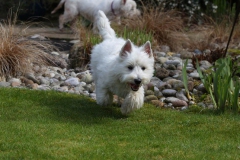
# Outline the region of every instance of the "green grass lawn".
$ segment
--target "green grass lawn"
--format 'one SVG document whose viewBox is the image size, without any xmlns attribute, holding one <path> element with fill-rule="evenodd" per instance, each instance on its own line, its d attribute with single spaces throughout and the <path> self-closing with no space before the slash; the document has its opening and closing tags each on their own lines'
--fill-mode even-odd
<svg viewBox="0 0 240 160">
<path fill-rule="evenodd" d="M 92 100 L 83 96 L 49 91 L 37 91 L 18 89 L 0 88 L 0 159 L 58 159 L 67 159 L 72 160 L 79 159 L 83 160 L 96 159 L 112 159 L 116 160 L 131 159 L 143 160 L 150 159 L 207 159 L 225 160 L 228 159 L 240 159 L 240 116 L 227 114 L 222 115 L 218 115 L 211 113 L 204 113 L 204 114 L 161 109 L 147 104 L 141 109 L 136 111 L 128 116 L 122 116 L 119 108 L 115 106 L 107 107 L 100 107 Z"/>
</svg>

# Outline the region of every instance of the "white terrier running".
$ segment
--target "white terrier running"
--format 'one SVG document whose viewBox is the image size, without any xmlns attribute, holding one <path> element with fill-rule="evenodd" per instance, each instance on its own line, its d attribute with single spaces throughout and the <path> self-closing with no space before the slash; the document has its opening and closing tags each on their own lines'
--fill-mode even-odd
<svg viewBox="0 0 240 160">
<path fill-rule="evenodd" d="M 96 87 L 96 97 L 98 105 L 111 105 L 113 98 L 113 93 L 120 97 L 125 98 L 121 106 L 121 112 L 124 114 L 128 114 L 133 110 L 142 107 L 144 100 L 144 93 L 143 84 L 147 84 L 150 80 L 153 74 L 154 68 L 154 59 L 152 51 L 150 42 L 148 40 L 142 47 L 138 47 L 132 44 L 130 40 L 125 41 L 125 40 L 121 38 L 117 38 L 113 29 L 111 28 L 110 23 L 105 15 L 102 11 L 98 11 L 98 18 L 97 25 L 100 35 L 103 37 L 104 41 L 93 48 L 91 56 L 91 61 L 90 66 L 92 71 L 93 79 L 95 83 Z"/>
<path fill-rule="evenodd" d="M 140 11 L 136 8 L 136 2 L 132 0 L 61 0 L 57 7 L 50 13 L 54 13 L 64 5 L 64 14 L 59 16 L 59 26 L 60 30 L 62 30 L 64 26 L 64 24 L 68 22 L 73 21 L 73 25 L 78 15 L 84 16 L 83 17 L 92 22 L 93 22 L 93 30 L 96 30 L 95 19 L 98 12 L 98 10 L 102 10 L 107 16 L 110 20 L 116 20 L 119 24 L 121 23 L 120 19 L 122 16 L 127 17 L 131 17 L 140 15 Z"/>
</svg>

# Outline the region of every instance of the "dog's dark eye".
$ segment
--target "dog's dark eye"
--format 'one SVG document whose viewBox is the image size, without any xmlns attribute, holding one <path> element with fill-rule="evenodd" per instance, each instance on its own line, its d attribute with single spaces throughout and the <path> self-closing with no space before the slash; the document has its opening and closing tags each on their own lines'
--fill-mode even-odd
<svg viewBox="0 0 240 160">
<path fill-rule="evenodd" d="M 147 68 L 143 67 L 142 66 L 142 70 L 145 70 Z"/>
<path fill-rule="evenodd" d="M 129 71 L 130 70 L 133 70 L 133 66 L 128 66 Z"/>
</svg>

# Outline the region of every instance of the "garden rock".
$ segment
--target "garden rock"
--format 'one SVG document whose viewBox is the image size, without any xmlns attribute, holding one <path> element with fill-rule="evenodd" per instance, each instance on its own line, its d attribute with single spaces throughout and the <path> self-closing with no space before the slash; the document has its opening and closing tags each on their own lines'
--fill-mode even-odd
<svg viewBox="0 0 240 160">
<path fill-rule="evenodd" d="M 189 76 L 195 79 L 200 79 L 199 74 L 197 71 L 195 71 L 191 73 L 190 72 Z"/>
<path fill-rule="evenodd" d="M 182 63 L 178 60 L 168 60 L 164 63 L 168 65 L 172 65 L 176 66 Z"/>
<path fill-rule="evenodd" d="M 188 85 L 187 83 L 188 87 L 189 92 L 190 91 L 193 91 L 194 87 L 194 82 L 192 81 L 188 81 Z"/>
<path fill-rule="evenodd" d="M 155 86 L 158 86 L 159 84 L 160 82 L 161 84 L 161 80 L 157 77 L 152 77 L 149 84 L 147 85 L 150 87 L 149 85 L 153 86 L 151 85 Z"/>
<path fill-rule="evenodd" d="M 79 79 L 77 78 L 72 77 L 68 79 L 64 82 L 72 86 L 76 86 L 80 84 Z"/>
<path fill-rule="evenodd" d="M 163 79 L 169 76 L 169 71 L 167 69 L 163 68 L 159 68 L 157 69 L 156 69 L 155 73 L 156 77 L 161 78 L 159 79 Z"/>
<path fill-rule="evenodd" d="M 176 94 L 176 98 L 177 98 L 186 102 L 188 102 L 188 100 L 186 96 L 185 95 L 182 90 L 180 92 L 179 90 Z"/>
<path fill-rule="evenodd" d="M 164 103 L 158 100 L 151 100 L 150 103 L 157 107 L 163 107 L 164 105 Z"/>
<path fill-rule="evenodd" d="M 176 93 L 177 91 L 173 89 L 164 89 L 162 92 L 163 96 L 167 97 L 176 96 Z"/>
<path fill-rule="evenodd" d="M 9 84 L 10 83 L 12 87 L 19 87 L 21 84 L 21 80 L 17 78 L 12 78 L 9 80 Z"/>
<path fill-rule="evenodd" d="M 178 99 L 180 100 L 178 100 L 171 102 L 174 107 L 179 107 L 188 106 L 188 105 L 185 101 Z"/>
<path fill-rule="evenodd" d="M 31 89 L 35 89 L 34 90 L 38 89 L 38 84 L 36 83 L 34 83 L 27 86 Z"/>
<path fill-rule="evenodd" d="M 39 80 L 36 79 L 33 73 L 26 73 L 25 75 L 25 79 L 26 78 L 33 81 L 35 83 L 40 84 Z"/>
<path fill-rule="evenodd" d="M 193 53 L 185 50 L 181 50 L 183 51 L 180 51 L 180 58 L 183 59 L 192 59 L 193 55 Z"/>
<path fill-rule="evenodd" d="M 160 57 L 156 56 L 156 61 L 160 63 L 161 64 L 163 64 L 169 59 L 165 57 Z"/>
<path fill-rule="evenodd" d="M 161 45 L 160 47 L 160 51 L 163 52 L 168 53 L 166 52 L 170 52 L 170 47 L 166 45 Z"/>
<path fill-rule="evenodd" d="M 160 91 L 164 90 L 165 89 L 171 89 L 172 88 L 171 85 L 166 82 L 162 82 L 162 81 L 157 85 L 159 86 L 157 86 Z"/>
<path fill-rule="evenodd" d="M 0 87 L 10 87 L 11 83 L 7 82 L 0 82 Z"/>
<path fill-rule="evenodd" d="M 80 78 L 81 80 L 82 81 L 88 84 L 93 82 L 93 80 L 92 75 L 91 75 L 89 70 L 82 72 L 76 75 L 78 77 L 82 77 Z"/>
<path fill-rule="evenodd" d="M 147 102 L 149 102 L 153 100 L 158 100 L 158 98 L 154 95 L 148 95 L 147 97 L 146 95 L 144 101 Z"/>
<path fill-rule="evenodd" d="M 145 96 L 154 95 L 154 91 L 152 90 L 148 90 L 145 92 Z"/>
<path fill-rule="evenodd" d="M 20 78 L 21 82 L 25 84 L 25 86 L 31 86 L 34 82 L 33 81 L 28 79 L 24 77 L 22 77 Z"/>
</svg>

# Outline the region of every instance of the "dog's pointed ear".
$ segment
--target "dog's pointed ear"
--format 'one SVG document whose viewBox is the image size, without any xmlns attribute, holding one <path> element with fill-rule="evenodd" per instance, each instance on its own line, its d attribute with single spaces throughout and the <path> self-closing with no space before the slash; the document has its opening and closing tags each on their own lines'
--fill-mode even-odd
<svg viewBox="0 0 240 160">
<path fill-rule="evenodd" d="M 122 4 L 125 5 L 127 0 L 122 0 Z"/>
<path fill-rule="evenodd" d="M 150 58 L 151 57 L 153 56 L 151 46 L 151 44 L 148 40 L 143 46 L 143 48 L 144 52 L 148 54 Z"/>
<path fill-rule="evenodd" d="M 127 53 L 131 53 L 132 49 L 132 45 L 130 40 L 128 39 L 122 48 L 120 52 L 120 56 L 123 57 L 127 55 Z"/>
</svg>

